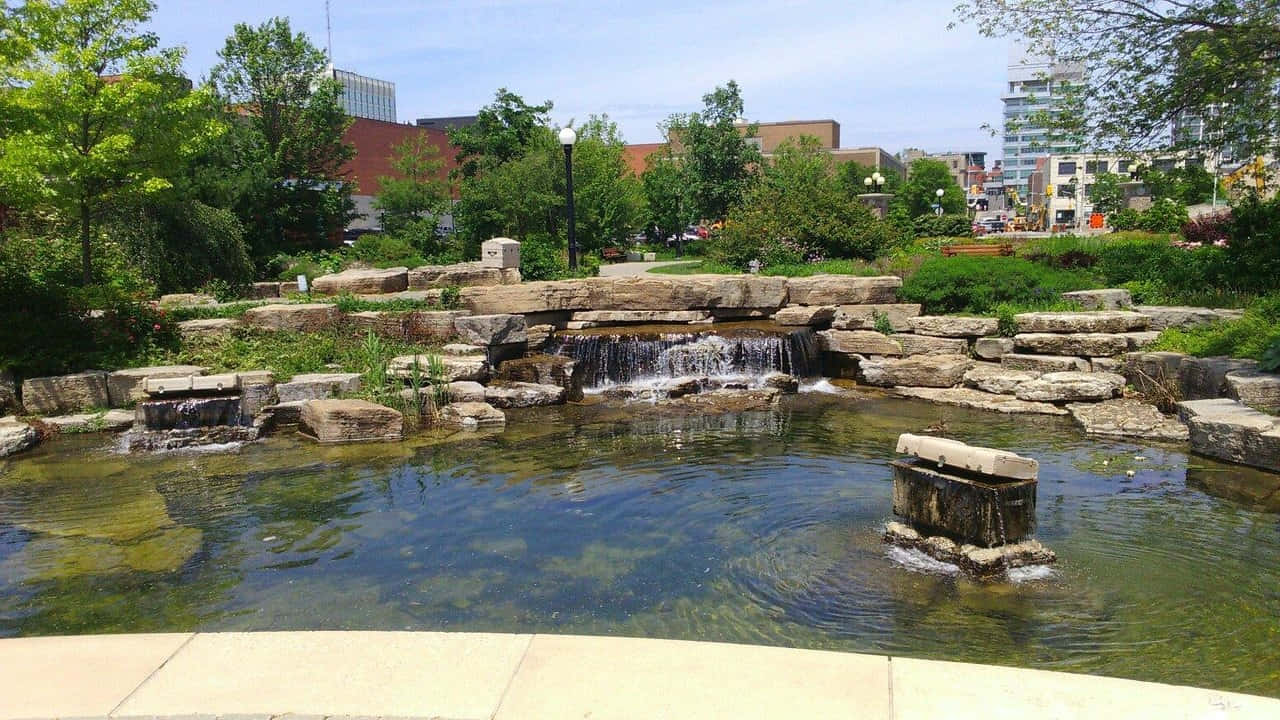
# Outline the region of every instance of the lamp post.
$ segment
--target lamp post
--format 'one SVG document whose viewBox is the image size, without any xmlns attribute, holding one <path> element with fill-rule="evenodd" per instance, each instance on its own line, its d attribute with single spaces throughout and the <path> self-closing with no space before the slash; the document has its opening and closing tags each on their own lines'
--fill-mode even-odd
<svg viewBox="0 0 1280 720">
<path fill-rule="evenodd" d="M 944 190 L 940 188 L 935 191 L 935 195 L 937 199 L 935 214 L 941 217 L 944 213 L 942 203 L 942 199 L 944 195 Z"/>
<path fill-rule="evenodd" d="M 864 185 L 868 190 L 868 192 L 878 192 L 882 189 L 886 179 L 876 170 L 872 175 L 865 178 L 864 181 Z"/>
<path fill-rule="evenodd" d="M 565 157 L 567 218 L 568 228 L 567 234 L 568 240 L 568 251 L 569 269 L 574 270 L 578 269 L 577 254 L 577 247 L 574 208 L 574 200 L 572 166 L 572 152 L 573 146 L 576 141 L 576 132 L 570 127 L 561 128 L 558 136 L 563 148 Z"/>
</svg>

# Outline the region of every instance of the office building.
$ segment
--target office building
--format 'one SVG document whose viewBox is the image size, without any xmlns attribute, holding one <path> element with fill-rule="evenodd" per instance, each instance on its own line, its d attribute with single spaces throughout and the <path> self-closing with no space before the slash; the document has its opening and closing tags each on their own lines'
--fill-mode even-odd
<svg viewBox="0 0 1280 720">
<path fill-rule="evenodd" d="M 440 150 L 439 156 L 443 163 L 438 175 L 440 179 L 447 179 L 450 171 L 456 167 L 456 148 L 450 145 L 444 131 L 364 118 L 355 118 L 344 134 L 343 141 L 355 147 L 355 155 L 344 167 L 341 174 L 345 183 L 351 183 L 356 216 L 347 227 L 348 233 L 355 234 L 381 230 L 381 219 L 372 202 L 381 191 L 381 177 L 403 177 L 392 165 L 396 147 L 416 137 L 423 136 Z M 439 217 L 439 226 L 442 232 L 452 232 L 452 215 Z"/>
<path fill-rule="evenodd" d="M 363 118 L 393 123 L 397 121 L 395 84 L 389 81 L 381 80 L 338 69 L 330 65 L 326 70 L 326 74 L 339 82 L 342 88 L 341 102 L 347 115 L 356 118 Z"/>
<path fill-rule="evenodd" d="M 1007 189 L 1017 191 L 1019 197 L 1025 198 L 1028 192 L 1029 179 L 1039 159 L 1048 155 L 1077 152 L 1080 148 L 1051 138 L 1048 129 L 1037 121 L 1037 115 L 1043 112 L 1052 113 L 1062 108 L 1067 86 L 1083 81 L 1083 66 L 1079 64 L 1054 62 L 1051 58 L 1031 54 L 1024 47 L 1014 46 L 1010 52 L 1008 67 L 1007 85 L 1001 97 L 1004 104 L 1003 180 Z"/>
</svg>

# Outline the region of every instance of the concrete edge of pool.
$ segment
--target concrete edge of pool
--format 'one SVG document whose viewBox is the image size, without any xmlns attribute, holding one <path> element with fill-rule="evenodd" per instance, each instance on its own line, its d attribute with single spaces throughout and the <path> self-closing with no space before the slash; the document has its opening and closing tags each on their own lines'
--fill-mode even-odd
<svg viewBox="0 0 1280 720">
<path fill-rule="evenodd" d="M 252 720 L 277 716 L 485 719 L 546 718 L 874 718 L 974 720 L 1085 718 L 1280 718 L 1280 699 L 1096 676 L 863 654 L 691 641 L 536 634 L 311 631 L 303 632 L 195 633 L 37 637 L 0 640 L 0 718 L 141 718 L 206 716 Z"/>
</svg>

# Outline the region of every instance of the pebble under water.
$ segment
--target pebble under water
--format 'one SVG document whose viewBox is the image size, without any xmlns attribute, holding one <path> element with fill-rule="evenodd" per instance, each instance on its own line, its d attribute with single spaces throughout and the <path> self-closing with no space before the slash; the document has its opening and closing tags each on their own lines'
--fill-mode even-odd
<svg viewBox="0 0 1280 720">
<path fill-rule="evenodd" d="M 220 453 L 118 454 L 111 436 L 66 437 L 0 463 L 0 636 L 196 630 L 370 629 L 578 633 L 710 640 L 883 653 L 1101 674 L 1280 696 L 1280 477 L 1188 456 L 1184 447 L 1087 438 L 1064 419 L 1001 415 L 829 392 L 790 396 L 777 410 L 708 416 L 668 412 L 660 407 L 607 404 L 512 412 L 505 433 L 415 437 L 406 443 L 331 447 L 283 436 Z M 891 515 L 891 472 L 895 437 L 944 420 L 950 437 L 1032 456 L 1041 462 L 1037 537 L 1059 555 L 1059 564 L 984 583 L 882 546 L 880 532 Z"/>
</svg>

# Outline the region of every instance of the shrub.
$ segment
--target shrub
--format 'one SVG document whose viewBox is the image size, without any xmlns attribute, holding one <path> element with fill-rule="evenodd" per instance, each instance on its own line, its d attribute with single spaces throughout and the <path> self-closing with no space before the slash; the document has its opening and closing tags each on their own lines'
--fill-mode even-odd
<svg viewBox="0 0 1280 720">
<path fill-rule="evenodd" d="M 1257 292 L 1266 292 L 1280 288 L 1280 194 L 1266 201 L 1253 194 L 1249 194 L 1236 203 L 1227 224 L 1229 240 L 1226 250 L 1227 255 L 1238 270 L 1236 280 L 1241 288 Z"/>
<path fill-rule="evenodd" d="M 1239 319 L 1184 330 L 1172 329 L 1163 332 L 1153 347 L 1158 350 L 1172 350 L 1198 356 L 1213 356 L 1222 355 L 1259 360 L 1265 363 L 1269 357 L 1275 358 L 1274 349 L 1280 342 L 1280 293 L 1275 293 L 1255 300 Z"/>
<path fill-rule="evenodd" d="M 253 279 L 254 269 L 244 238 L 244 228 L 232 212 L 193 200 L 149 204 L 119 212 L 108 227 L 108 232 L 127 248 L 131 263 L 162 292 L 188 291 L 216 282 L 221 283 L 232 296 L 238 295 Z"/>
<path fill-rule="evenodd" d="M 996 309 L 998 334 L 1003 337 L 1012 337 L 1017 334 L 1018 330 L 1016 319 L 1017 310 L 1008 303 L 1001 303 Z"/>
<path fill-rule="evenodd" d="M 1224 246 L 1228 243 L 1231 225 L 1231 216 L 1229 212 L 1202 216 L 1194 220 L 1190 220 L 1181 227 L 1181 235 L 1188 244 L 1195 246 L 1213 245 Z"/>
<path fill-rule="evenodd" d="M 1123 208 L 1111 214 L 1108 218 L 1108 223 L 1113 230 L 1122 231 L 1129 231 L 1138 229 L 1139 223 L 1141 219 L 1141 213 L 1135 209 L 1129 208 Z"/>
<path fill-rule="evenodd" d="M 377 267 L 417 267 L 428 264 L 417 248 L 407 239 L 383 233 L 368 233 L 360 236 L 351 247 L 349 255 L 353 258 Z"/>
<path fill-rule="evenodd" d="M 1165 289 L 1186 290 L 1208 287 L 1233 287 L 1237 278 L 1223 248 L 1213 246 L 1187 249 L 1175 246 L 1168 235 L 1148 238 L 1120 239 L 1100 246 L 1097 252 L 1098 260 L 1094 268 L 1104 283 L 1112 287 L 1135 281 L 1142 281 Z"/>
<path fill-rule="evenodd" d="M 917 216 L 912 220 L 913 232 L 918 237 L 972 237 L 972 222 L 967 215 L 947 214 L 939 216 L 931 213 Z"/>
<path fill-rule="evenodd" d="M 326 251 L 318 251 L 295 255 L 279 254 L 268 265 L 268 276 L 274 276 L 277 280 L 286 281 L 295 280 L 298 275 L 305 275 L 310 282 L 317 277 L 339 271 L 343 263 L 343 256 L 337 253 Z"/>
<path fill-rule="evenodd" d="M 1154 202 L 1151 207 L 1141 213 L 1138 223 L 1138 229 L 1159 233 L 1177 233 L 1188 220 L 1187 208 L 1184 204 L 1172 199 L 1166 198 Z"/>
<path fill-rule="evenodd" d="M 552 280 L 567 272 L 567 261 L 563 256 L 558 240 L 546 234 L 534 234 L 525 238 L 521 245 L 521 276 L 524 281 Z"/>
<path fill-rule="evenodd" d="M 1081 271 L 1057 270 L 1019 257 L 958 257 L 936 257 L 926 260 L 915 273 L 906 279 L 900 293 L 906 302 L 922 303 L 927 313 L 950 313 L 957 312 L 990 313 L 1001 303 L 1036 305 L 1057 302 L 1063 292 L 1097 287 L 1091 275 Z"/>
</svg>

